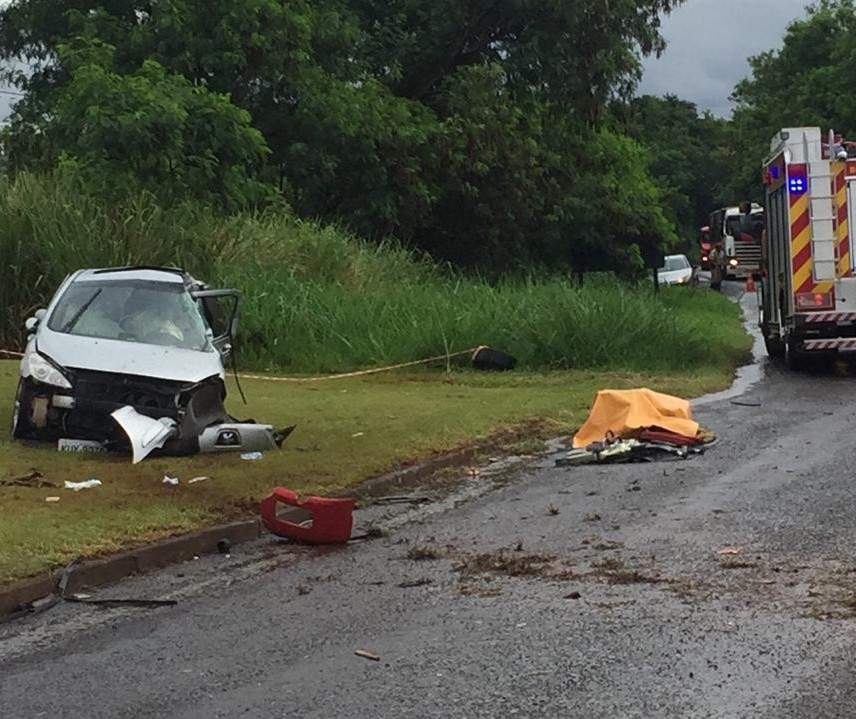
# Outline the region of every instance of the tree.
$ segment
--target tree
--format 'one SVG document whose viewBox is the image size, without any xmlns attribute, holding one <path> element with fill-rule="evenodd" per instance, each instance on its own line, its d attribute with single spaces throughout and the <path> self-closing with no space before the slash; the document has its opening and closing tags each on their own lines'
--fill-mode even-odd
<svg viewBox="0 0 856 719">
<path fill-rule="evenodd" d="M 651 158 L 651 171 L 663 191 L 667 216 L 677 229 L 680 237 L 694 242 L 699 228 L 706 223 L 711 211 L 724 204 L 736 202 L 725 195 L 725 187 L 730 179 L 731 167 L 725 152 L 728 135 L 728 123 L 707 113 L 699 114 L 695 105 L 672 96 L 661 98 L 646 96 L 636 99 L 627 105 L 614 108 L 621 125 L 628 134 L 649 149 Z"/>
<path fill-rule="evenodd" d="M 154 60 L 148 60 L 135 72 L 121 76 L 113 68 L 114 47 L 88 42 L 75 47 L 61 45 L 58 50 L 70 74 L 70 82 L 58 91 L 56 103 L 42 130 L 59 164 L 72 165 L 96 189 L 106 196 L 130 194 L 141 187 L 159 196 L 166 203 L 192 198 L 229 209 L 257 205 L 270 190 L 254 178 L 268 151 L 261 133 L 251 127 L 249 114 L 229 102 L 228 98 L 192 84 L 180 75 L 170 74 Z"/>
<path fill-rule="evenodd" d="M 583 253 L 571 244 L 589 247 L 601 264 L 627 266 L 626 246 L 653 232 L 657 243 L 672 236 L 658 208 L 640 205 L 660 202 L 644 162 L 621 179 L 646 225 L 625 215 L 626 198 L 615 192 L 616 177 L 592 161 L 621 140 L 609 128 L 608 103 L 628 97 L 640 73 L 640 55 L 662 50 L 658 18 L 682 0 L 270 0 L 14 0 L 0 12 L 0 60 L 28 59 L 31 75 L 11 74 L 26 96 L 17 107 L 11 142 L 18 166 L 50 166 L 63 156 L 87 167 L 130 168 L 125 177 L 170 197 L 190 195 L 197 186 L 210 201 L 223 191 L 230 205 L 252 198 L 259 188 L 250 179 L 274 183 L 300 214 L 341 222 L 369 237 L 395 236 L 439 257 L 473 266 L 506 269 L 516 263 L 543 262 L 561 266 Z M 112 48 L 109 60 L 78 60 L 63 49 L 82 46 Z M 270 150 L 264 168 L 257 169 L 263 147 L 234 108 L 246 111 Z M 199 112 L 217 121 L 210 144 L 191 117 Z M 141 149 L 156 138 L 166 138 L 156 157 L 146 158 Z M 233 168 L 226 178 L 217 175 L 217 168 Z M 633 143 L 619 149 L 638 152 Z"/>
<path fill-rule="evenodd" d="M 771 138 L 784 127 L 819 126 L 825 130 L 832 129 L 849 137 L 856 137 L 856 99 L 846 86 L 856 72 L 856 5 L 853 0 L 821 0 L 809 8 L 807 19 L 792 22 L 785 35 L 782 48 L 750 58 L 751 76 L 736 86 L 733 97 L 737 105 L 733 116 L 732 139 L 734 172 L 731 183 L 732 195 L 759 200 L 763 189 L 760 182 L 760 166 L 769 150 Z"/>
</svg>

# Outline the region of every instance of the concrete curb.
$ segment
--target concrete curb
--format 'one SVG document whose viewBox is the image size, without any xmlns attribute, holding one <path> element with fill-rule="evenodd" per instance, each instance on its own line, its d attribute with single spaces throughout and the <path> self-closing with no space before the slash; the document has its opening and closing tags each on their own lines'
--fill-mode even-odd
<svg viewBox="0 0 856 719">
<path fill-rule="evenodd" d="M 74 593 L 86 588 L 95 588 L 115 583 L 131 576 L 147 573 L 189 560 L 196 556 L 216 553 L 218 542 L 226 538 L 233 546 L 260 538 L 266 532 L 259 518 L 212 527 L 107 557 L 77 564 L 70 571 L 65 592 Z M 469 464 L 481 452 L 488 451 L 496 445 L 489 442 L 436 457 L 425 462 L 369 480 L 347 494 L 351 496 L 358 493 L 370 496 L 373 489 L 383 489 L 424 479 L 443 469 Z M 27 579 L 6 588 L 0 588 L 0 621 L 5 616 L 32 606 L 37 600 L 57 592 L 63 571 L 56 571 L 49 574 Z M 282 519 L 299 522 L 308 516 L 301 510 L 295 509 L 279 514 Z"/>
</svg>

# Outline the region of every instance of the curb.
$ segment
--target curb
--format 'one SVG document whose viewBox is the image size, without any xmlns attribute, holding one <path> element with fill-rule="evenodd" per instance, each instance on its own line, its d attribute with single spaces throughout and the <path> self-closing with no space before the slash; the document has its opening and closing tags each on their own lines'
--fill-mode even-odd
<svg viewBox="0 0 856 719">
<path fill-rule="evenodd" d="M 36 601 L 58 592 L 60 581 L 64 573 L 68 576 L 65 592 L 71 594 L 79 592 L 84 588 L 95 588 L 118 582 L 131 576 L 144 574 L 189 560 L 196 556 L 216 553 L 218 542 L 226 538 L 233 546 L 258 539 L 266 533 L 260 519 L 256 518 L 212 527 L 114 555 L 74 565 L 69 571 L 61 570 L 22 581 L 0 590 L 0 623 L 6 615 L 32 610 Z M 368 480 L 354 489 L 370 496 L 372 491 L 424 479 L 443 469 L 469 464 L 479 453 L 490 450 L 496 444 L 490 442 L 436 457 L 416 465 Z M 304 521 L 307 515 L 302 510 L 294 509 L 279 514 L 282 519 L 298 522 Z M 347 496 L 353 496 L 358 491 L 350 491 Z"/>
</svg>

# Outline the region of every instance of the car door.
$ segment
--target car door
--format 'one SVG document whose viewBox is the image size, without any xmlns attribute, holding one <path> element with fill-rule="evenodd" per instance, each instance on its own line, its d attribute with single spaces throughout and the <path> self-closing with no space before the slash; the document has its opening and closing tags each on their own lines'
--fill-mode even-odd
<svg viewBox="0 0 856 719">
<path fill-rule="evenodd" d="M 203 315 L 212 333 L 212 343 L 225 360 L 231 354 L 235 337 L 237 333 L 240 305 L 242 297 L 240 291 L 233 289 L 223 290 L 199 290 L 191 293 L 192 297 L 199 302 Z"/>
</svg>

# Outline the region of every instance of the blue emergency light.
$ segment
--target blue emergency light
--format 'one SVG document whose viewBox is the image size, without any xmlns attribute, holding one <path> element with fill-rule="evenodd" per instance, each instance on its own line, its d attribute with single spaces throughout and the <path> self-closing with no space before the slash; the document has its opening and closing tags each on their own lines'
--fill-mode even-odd
<svg viewBox="0 0 856 719">
<path fill-rule="evenodd" d="M 790 194 L 795 195 L 801 195 L 807 193 L 808 186 L 807 177 L 803 174 L 799 174 L 791 173 L 788 180 L 788 186 Z"/>
</svg>

